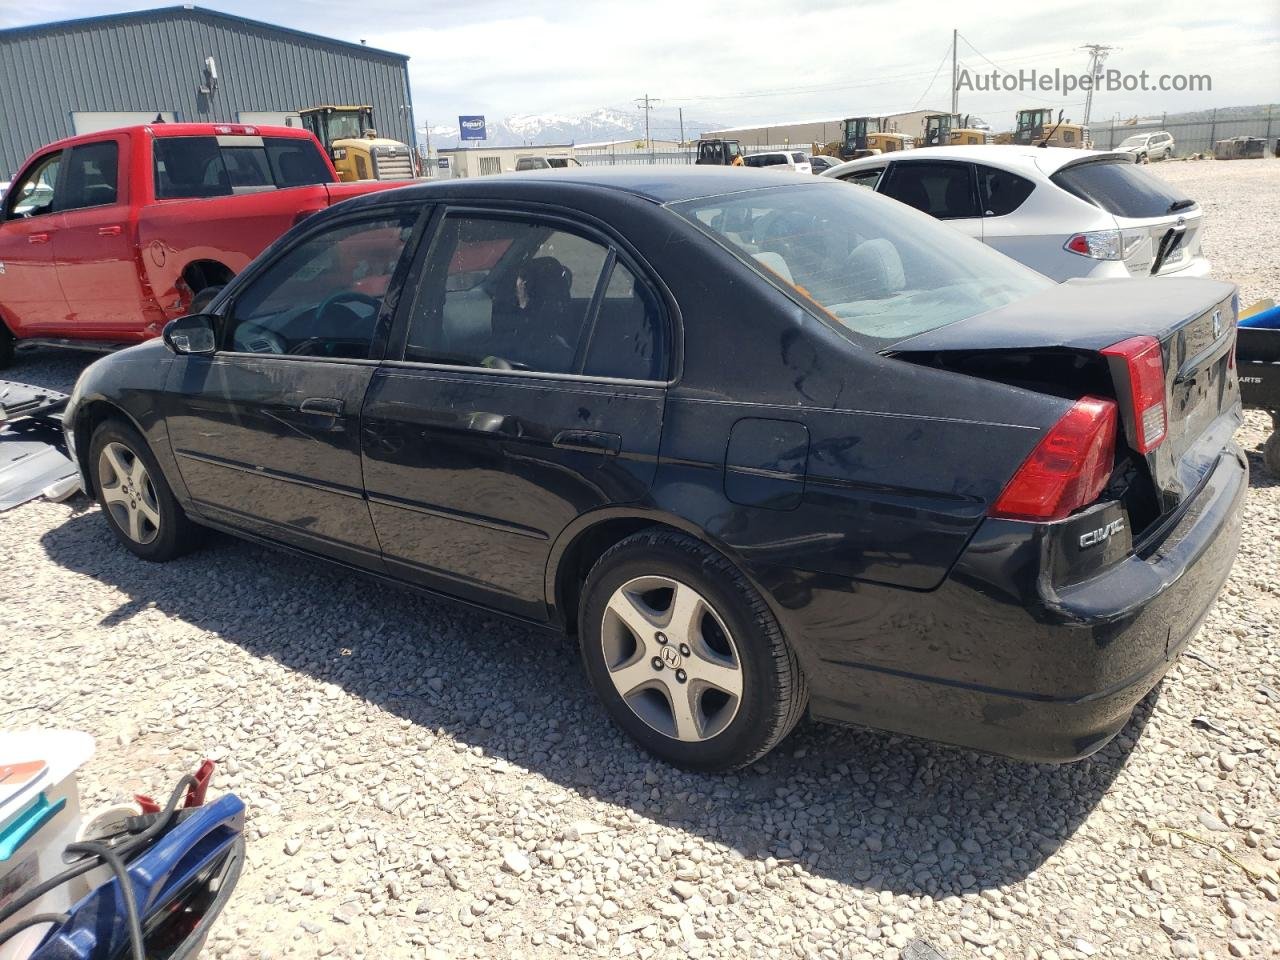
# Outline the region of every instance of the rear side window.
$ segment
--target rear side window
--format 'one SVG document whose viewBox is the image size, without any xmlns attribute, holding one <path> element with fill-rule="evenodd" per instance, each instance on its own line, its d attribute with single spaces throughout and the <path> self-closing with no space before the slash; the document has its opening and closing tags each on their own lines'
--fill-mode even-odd
<svg viewBox="0 0 1280 960">
<path fill-rule="evenodd" d="M 975 166 L 985 216 L 1003 216 L 1016 211 L 1030 195 L 1036 186 L 1033 182 L 1010 172 L 976 164 Z"/>
<path fill-rule="evenodd" d="M 615 262 L 603 295 L 594 327 L 591 333 L 583 373 L 594 376 L 643 380 L 665 380 L 664 359 L 666 354 L 660 308 L 656 296 L 648 285 L 638 280 L 633 272 L 622 263 Z"/>
<path fill-rule="evenodd" d="M 220 139 L 215 137 L 158 137 L 153 142 L 156 199 L 204 198 L 330 182 L 332 178 L 326 165 L 310 140 L 291 138 L 232 137 Z"/>
<path fill-rule="evenodd" d="M 1070 166 L 1054 174 L 1051 179 L 1057 186 L 1113 215 L 1130 218 L 1160 217 L 1195 205 L 1168 184 L 1147 172 L 1127 159 L 1091 161 Z"/>
<path fill-rule="evenodd" d="M 792 158 L 793 162 L 798 163 L 802 163 L 806 162 L 805 154 L 801 153 L 792 153 Z"/>
<path fill-rule="evenodd" d="M 113 204 L 118 200 L 118 144 L 114 141 L 105 141 L 72 148 L 66 165 L 64 191 L 59 200 L 59 209 L 66 210 Z"/>
<path fill-rule="evenodd" d="M 940 219 L 970 218 L 980 216 L 973 188 L 969 165 L 964 163 L 926 162 L 902 162 L 895 165 L 887 184 L 881 192 L 890 197 Z"/>
</svg>

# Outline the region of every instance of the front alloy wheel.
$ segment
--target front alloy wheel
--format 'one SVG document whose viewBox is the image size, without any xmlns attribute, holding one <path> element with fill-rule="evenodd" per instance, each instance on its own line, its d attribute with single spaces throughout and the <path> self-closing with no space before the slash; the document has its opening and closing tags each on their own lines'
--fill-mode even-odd
<svg viewBox="0 0 1280 960">
<path fill-rule="evenodd" d="M 99 459 L 99 479 L 102 502 L 120 529 L 134 542 L 143 545 L 151 544 L 160 534 L 161 518 L 158 500 L 152 480 L 142 459 L 122 443 L 112 441 L 103 446 Z"/>
<path fill-rule="evenodd" d="M 743 692 L 743 676 L 738 650 L 727 627 L 708 601 L 693 588 L 663 575 L 636 578 L 620 586 L 608 601 L 601 626 L 602 653 L 614 688 L 636 716 L 658 733 L 686 742 L 702 742 L 721 733 L 736 716 Z"/>
</svg>

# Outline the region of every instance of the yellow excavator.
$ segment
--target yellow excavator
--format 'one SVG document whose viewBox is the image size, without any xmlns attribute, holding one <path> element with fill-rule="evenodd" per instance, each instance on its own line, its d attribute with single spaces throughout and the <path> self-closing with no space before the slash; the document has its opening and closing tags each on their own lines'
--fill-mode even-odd
<svg viewBox="0 0 1280 960">
<path fill-rule="evenodd" d="M 1063 111 L 1059 110 L 1056 122 L 1051 108 L 1032 108 L 1018 111 L 1015 130 L 998 135 L 994 142 L 1006 144 L 1056 146 L 1083 149 L 1091 148 L 1092 142 L 1088 127 L 1063 120 Z"/>
<path fill-rule="evenodd" d="M 882 118 L 875 116 L 848 117 L 842 121 L 842 136 L 840 140 L 821 145 L 815 144 L 813 152 L 822 155 L 837 157 L 842 160 L 848 160 L 906 149 L 910 146 L 911 139 L 903 134 L 886 130 Z"/>
<path fill-rule="evenodd" d="M 936 114 L 926 116 L 923 140 L 916 145 L 921 147 L 955 145 L 980 145 L 988 142 L 988 131 L 970 126 L 971 118 L 966 115 L 963 119 L 957 114 Z"/>
<path fill-rule="evenodd" d="M 415 174 L 413 153 L 407 145 L 397 140 L 379 137 L 373 125 L 373 108 L 369 105 L 322 105 L 301 110 L 300 114 L 304 127 L 315 136 L 329 152 L 341 182 L 365 180 L 412 180 Z"/>
</svg>

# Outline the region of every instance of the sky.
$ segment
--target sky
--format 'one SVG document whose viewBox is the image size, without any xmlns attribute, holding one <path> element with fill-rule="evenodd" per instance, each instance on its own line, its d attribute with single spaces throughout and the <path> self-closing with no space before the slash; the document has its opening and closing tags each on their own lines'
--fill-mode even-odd
<svg viewBox="0 0 1280 960">
<path fill-rule="evenodd" d="M 1127 73 L 1208 74 L 1213 89 L 1201 92 L 1095 92 L 1092 120 L 1280 101 L 1280 0 L 1121 2 L 1114 0 L 989 0 L 965 3 L 913 0 L 573 0 L 478 0 L 433 4 L 415 0 L 284 2 L 280 0 L 207 0 L 203 6 L 408 54 L 415 113 L 419 124 L 453 123 L 459 113 L 501 117 L 546 114 L 574 115 L 605 107 L 636 112 L 635 99 L 646 94 L 661 101 L 658 126 L 669 125 L 678 106 L 689 119 L 736 125 L 948 107 L 952 28 L 960 30 L 959 61 L 971 78 L 994 69 L 1084 72 L 1089 60 L 1081 45 L 1098 42 L 1115 46 L 1105 66 Z M 1009 127 L 1018 108 L 1049 105 L 1076 120 L 1082 115 L 1084 94 L 1037 90 L 981 92 L 961 90 L 958 110 L 986 118 L 997 130 Z M 0 4 L 0 27 L 166 5 L 125 0 L 28 0 L 21 5 Z"/>
</svg>

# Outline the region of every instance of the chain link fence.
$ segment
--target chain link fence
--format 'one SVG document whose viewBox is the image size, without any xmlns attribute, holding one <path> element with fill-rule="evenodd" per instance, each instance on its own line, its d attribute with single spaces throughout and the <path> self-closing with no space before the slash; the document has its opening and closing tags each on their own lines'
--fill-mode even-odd
<svg viewBox="0 0 1280 960">
<path fill-rule="evenodd" d="M 1240 136 L 1260 137 L 1266 141 L 1266 152 L 1270 153 L 1275 146 L 1274 138 L 1280 135 L 1280 109 L 1261 116 L 1243 118 L 1217 119 L 1216 114 L 1208 120 L 1189 122 L 1149 121 L 1137 124 L 1092 122 L 1090 128 L 1095 147 L 1099 149 L 1112 149 L 1129 136 L 1166 131 L 1174 137 L 1175 157 L 1203 153 L 1212 154 L 1214 142 Z"/>
<path fill-rule="evenodd" d="M 695 149 L 649 151 L 632 147 L 625 147 L 615 151 L 577 151 L 574 156 L 585 166 L 624 166 L 658 164 L 663 165 L 692 165 L 696 157 Z M 744 153 L 749 154 L 778 151 L 800 151 L 807 155 L 811 153 L 813 145 L 808 143 L 795 144 L 763 145 L 744 148 Z"/>
</svg>

